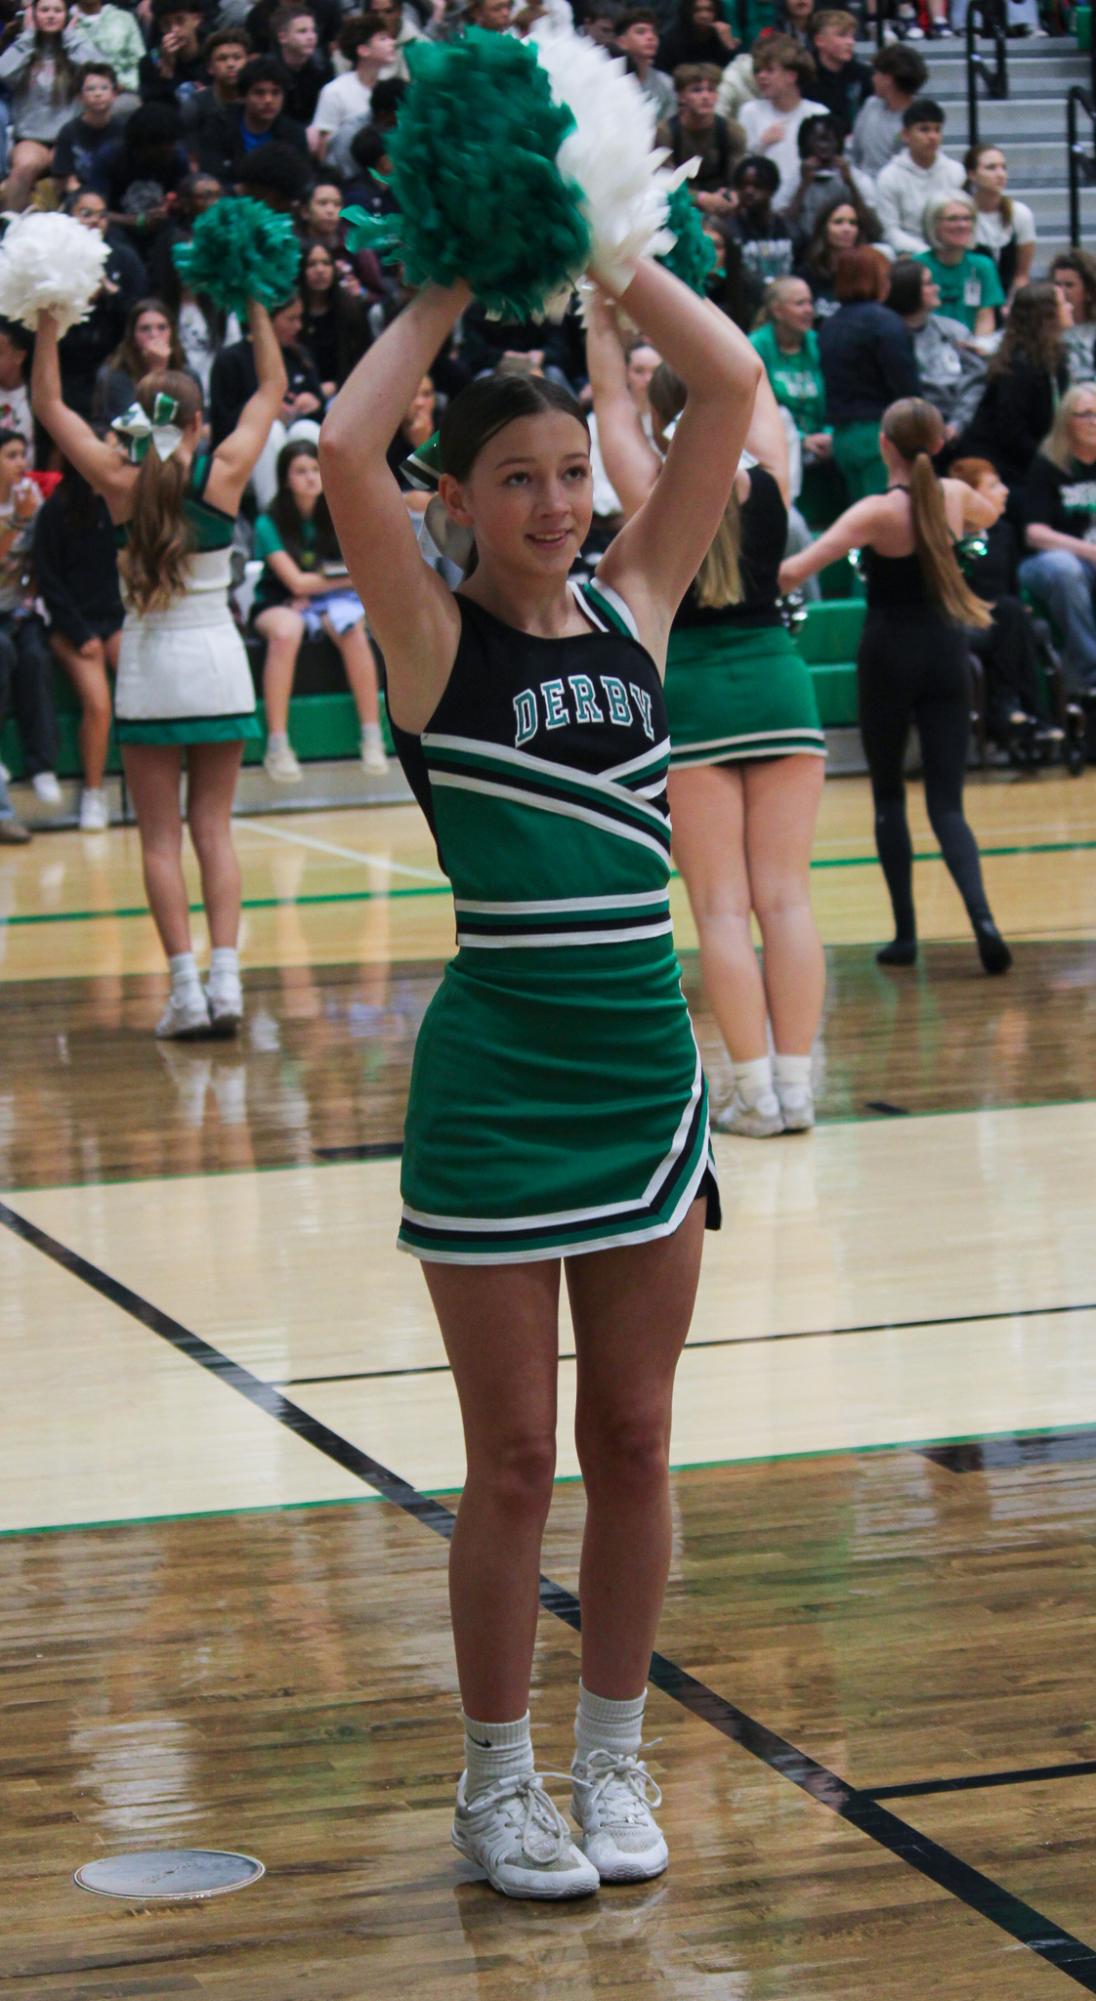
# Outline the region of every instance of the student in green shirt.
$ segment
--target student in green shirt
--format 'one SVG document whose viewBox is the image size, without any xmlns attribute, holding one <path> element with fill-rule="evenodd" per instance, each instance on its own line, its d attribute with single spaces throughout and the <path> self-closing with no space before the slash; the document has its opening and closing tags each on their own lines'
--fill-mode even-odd
<svg viewBox="0 0 1096 2001">
<path fill-rule="evenodd" d="M 927 203 L 923 224 L 930 249 L 918 254 L 918 261 L 929 268 L 940 290 L 939 314 L 963 323 L 976 338 L 993 334 L 997 323 L 997 309 L 1004 304 L 1004 294 L 993 259 L 972 250 L 976 218 L 975 203 L 962 193 L 954 193 Z"/>
<path fill-rule="evenodd" d="M 826 420 L 825 393 L 817 337 L 813 331 L 814 306 L 810 288 L 804 280 L 791 276 L 774 279 L 766 288 L 759 325 L 749 338 L 761 357 L 778 403 L 791 413 L 805 456 L 827 460 L 832 449 L 831 430 Z"/>
</svg>

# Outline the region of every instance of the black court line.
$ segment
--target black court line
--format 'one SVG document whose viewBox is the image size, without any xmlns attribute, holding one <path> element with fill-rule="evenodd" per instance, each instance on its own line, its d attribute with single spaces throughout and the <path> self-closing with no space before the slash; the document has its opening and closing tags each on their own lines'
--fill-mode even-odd
<svg viewBox="0 0 1096 2001">
<path fill-rule="evenodd" d="M 865 1109 L 890 1117 L 906 1117 L 910 1116 L 908 1109 L 884 1100 L 865 1101 Z"/>
<path fill-rule="evenodd" d="M 399 1141 L 362 1143 L 312 1148 L 313 1158 L 328 1164 L 346 1162 L 402 1158 L 403 1142 Z"/>
<path fill-rule="evenodd" d="M 650 1681 L 677 1703 L 971 1909 L 1089 1992 L 1096 1995 L 1096 1951 L 998 1884 L 888 1811 L 868 1794 L 852 1786 L 664 1656 L 653 1655 Z M 0 1224 L 277 1421 L 356 1476 L 417 1521 L 448 1539 L 456 1517 L 439 1502 L 430 1499 L 164 1312 L 0 1201 Z M 576 1596 L 552 1580 L 541 1577 L 540 1605 L 577 1632 L 582 1626 Z"/>
<path fill-rule="evenodd" d="M 1096 1760 L 1071 1762 L 1035 1768 L 1018 1768 L 1010 1771 L 934 1780 L 894 1784 L 861 1789 L 864 1797 L 874 1800 L 907 1797 L 917 1797 L 1008 1786 L 1030 1784 L 1096 1775 Z"/>
<path fill-rule="evenodd" d="M 922 1456 L 956 1474 L 1029 1467 L 1034 1465 L 1085 1462 L 1096 1460 L 1096 1431 L 1081 1429 L 1056 1433 L 1052 1436 L 1037 1433 L 922 1448 Z"/>
<path fill-rule="evenodd" d="M 1096 1301 L 935 1317 L 804 1330 L 794 1330 L 739 1337 L 716 1337 L 687 1342 L 686 1353 L 712 1349 L 791 1341 L 809 1340 L 1017 1319 L 1057 1316 L 1075 1313 L 1096 1311 Z M 275 1386 L 281 1388 L 434 1374 L 450 1372 L 448 1362 L 394 1368 L 280 1379 Z M 577 1357 L 574 1351 L 562 1351 L 559 1360 L 572 1363 Z M 961 1448 L 930 1448 L 930 1456 L 944 1458 L 945 1451 Z M 1079 1432 L 1071 1435 L 1080 1438 L 1088 1434 Z"/>
</svg>

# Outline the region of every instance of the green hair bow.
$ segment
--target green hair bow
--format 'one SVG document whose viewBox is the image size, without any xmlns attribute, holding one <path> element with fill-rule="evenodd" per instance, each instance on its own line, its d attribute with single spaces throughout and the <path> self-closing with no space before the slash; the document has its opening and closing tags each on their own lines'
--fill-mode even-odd
<svg viewBox="0 0 1096 2001">
<path fill-rule="evenodd" d="M 154 446 L 158 459 L 162 462 L 171 457 L 182 441 L 183 432 L 176 422 L 179 412 L 179 401 L 164 392 L 157 392 L 151 418 L 136 399 L 123 414 L 113 421 L 111 428 L 126 438 L 131 462 L 139 465 L 147 455 L 150 443 Z"/>
</svg>

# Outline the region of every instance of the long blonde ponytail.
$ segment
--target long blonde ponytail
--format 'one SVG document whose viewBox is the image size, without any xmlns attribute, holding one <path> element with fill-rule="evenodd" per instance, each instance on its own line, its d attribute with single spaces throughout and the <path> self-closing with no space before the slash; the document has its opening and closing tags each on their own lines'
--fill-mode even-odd
<svg viewBox="0 0 1096 2001">
<path fill-rule="evenodd" d="M 128 599 L 141 614 L 163 609 L 185 589 L 187 559 L 193 551 L 193 538 L 183 507 L 191 459 L 177 451 L 163 462 L 150 444 L 141 463 L 134 491 L 134 505 L 119 566 Z M 171 370 L 146 375 L 138 385 L 136 400 L 151 419 L 158 393 L 171 397 L 179 407 L 175 421 L 184 429 L 201 410 L 200 388 L 189 375 Z"/>
<path fill-rule="evenodd" d="M 697 603 L 703 608 L 717 609 L 741 602 L 743 594 L 740 560 L 742 530 L 740 505 L 733 483 L 723 518 L 697 573 L 695 592 Z M 661 363 L 652 376 L 649 391 L 650 403 L 664 431 L 671 425 L 685 407 L 687 390 L 684 382 L 666 363 Z"/>
<path fill-rule="evenodd" d="M 993 622 L 990 607 L 970 589 L 958 566 L 938 478 L 933 467 L 931 454 L 941 441 L 941 420 L 934 407 L 921 398 L 908 398 L 892 404 L 884 414 L 882 426 L 884 435 L 910 466 L 909 489 L 915 547 L 926 589 L 947 617 L 964 626 L 985 629 Z"/>
</svg>

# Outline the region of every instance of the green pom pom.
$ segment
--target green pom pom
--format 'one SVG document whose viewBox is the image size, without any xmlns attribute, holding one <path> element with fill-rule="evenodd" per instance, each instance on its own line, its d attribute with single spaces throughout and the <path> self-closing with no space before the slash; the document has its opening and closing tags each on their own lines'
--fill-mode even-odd
<svg viewBox="0 0 1096 2001">
<path fill-rule="evenodd" d="M 704 296 L 706 292 L 706 280 L 715 262 L 715 247 L 705 233 L 700 214 L 691 197 L 688 182 L 683 182 L 675 188 L 670 198 L 665 226 L 676 234 L 676 243 L 671 251 L 658 257 L 657 261 L 697 294 Z"/>
<path fill-rule="evenodd" d="M 191 241 L 173 247 L 172 255 L 181 280 L 189 290 L 209 299 L 216 306 L 245 320 L 249 302 L 254 299 L 270 310 L 285 302 L 295 289 L 302 251 L 290 217 L 276 214 L 254 198 L 222 198 L 196 220 Z"/>
<path fill-rule="evenodd" d="M 512 321 L 536 317 L 553 295 L 574 283 L 589 258 L 590 238 L 578 187 L 563 180 L 554 159 L 573 122 L 570 111 L 552 101 L 549 82 L 529 44 L 473 28 L 452 45 L 415 41 L 405 51 L 412 81 L 388 147 L 392 168 L 388 181 L 400 213 L 372 218 L 357 210 L 348 211 L 350 249 L 372 248 L 389 261 L 398 260 L 411 287 L 464 279 L 491 315 Z"/>
</svg>

